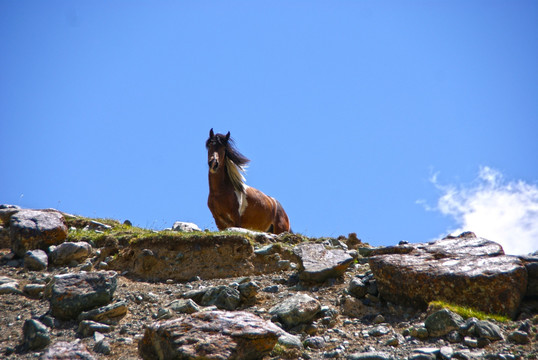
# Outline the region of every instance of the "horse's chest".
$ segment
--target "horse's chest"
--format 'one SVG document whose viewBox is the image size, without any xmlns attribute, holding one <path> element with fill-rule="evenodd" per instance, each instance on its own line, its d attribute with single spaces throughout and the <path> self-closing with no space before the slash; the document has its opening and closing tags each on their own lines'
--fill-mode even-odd
<svg viewBox="0 0 538 360">
<path fill-rule="evenodd" d="M 222 195 L 210 194 L 208 201 L 208 205 L 215 219 L 228 227 L 235 226 L 239 223 L 239 219 L 246 207 L 246 196 L 233 192 L 230 194 Z"/>
</svg>

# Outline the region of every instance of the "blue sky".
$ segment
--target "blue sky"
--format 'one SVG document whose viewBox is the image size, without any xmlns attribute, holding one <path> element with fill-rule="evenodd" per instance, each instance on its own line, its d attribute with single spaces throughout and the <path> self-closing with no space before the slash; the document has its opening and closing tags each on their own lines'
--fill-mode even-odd
<svg viewBox="0 0 538 360">
<path fill-rule="evenodd" d="M 35 208 L 56 208 L 73 214 L 131 220 L 135 225 L 158 229 L 169 227 L 177 220 L 196 222 L 201 228 L 217 229 L 207 206 L 207 155 L 204 146 L 210 127 L 221 133 L 230 131 L 238 147 L 251 160 L 246 183 L 278 199 L 286 209 L 294 231 L 311 236 L 336 236 L 352 232 L 373 245 L 391 245 L 403 240 L 422 243 L 456 230 L 473 230 L 510 248 L 512 243 L 527 244 L 521 251 L 538 250 L 538 27 L 538 3 L 534 1 L 158 1 L 5 1 L 0 1 L 0 164 L 0 202 Z M 507 213 L 521 215 L 501 226 Z M 515 228 L 524 234 L 509 240 Z M 483 212 L 494 207 L 498 213 Z"/>
</svg>

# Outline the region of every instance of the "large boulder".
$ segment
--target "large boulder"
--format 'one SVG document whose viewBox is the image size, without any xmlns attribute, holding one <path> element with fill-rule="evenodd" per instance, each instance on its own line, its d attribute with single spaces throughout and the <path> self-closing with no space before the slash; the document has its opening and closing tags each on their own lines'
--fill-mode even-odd
<svg viewBox="0 0 538 360">
<path fill-rule="evenodd" d="M 498 244 L 478 237 L 472 233 L 464 233 L 458 237 L 452 237 L 426 244 L 404 245 L 405 252 L 397 248 L 392 253 L 386 249 L 374 253 L 369 262 L 377 282 L 377 286 L 382 297 L 391 302 L 420 307 L 425 307 L 430 301 L 441 300 L 472 307 L 485 312 L 514 316 L 525 293 L 527 286 L 527 272 L 521 260 L 515 257 L 503 255 L 502 247 Z"/>
<path fill-rule="evenodd" d="M 279 337 L 285 332 L 274 324 L 264 320 L 250 313 L 240 311 L 234 312 L 210 311 L 195 313 L 191 315 L 184 315 L 172 320 L 156 322 L 146 328 L 144 335 L 138 344 L 139 354 L 143 359 L 236 359 L 260 359 L 267 355 L 274 347 Z"/>
<path fill-rule="evenodd" d="M 47 286 L 45 290 L 45 297 L 49 299 L 50 303 L 50 311 L 53 316 L 63 320 L 69 320 L 74 319 L 84 311 L 90 310 L 94 308 L 106 305 L 110 303 L 117 285 L 117 273 L 113 271 L 102 271 L 86 273 L 82 272 L 78 273 L 70 273 L 54 276 L 52 280 Z"/>
<path fill-rule="evenodd" d="M 305 243 L 296 246 L 293 251 L 295 255 L 297 255 L 301 262 L 301 270 L 299 276 L 301 280 L 318 282 L 322 282 L 330 278 L 335 278 L 342 275 L 353 261 L 353 257 L 343 250 L 337 249 L 326 249 L 323 244 L 309 243 Z"/>
<path fill-rule="evenodd" d="M 66 238 L 68 234 L 68 229 L 64 217 L 60 212 L 52 210 L 31 210 L 23 209 L 16 212 L 10 216 L 9 227 L 11 242 L 11 247 L 14 253 L 22 258 L 28 250 L 39 249 L 45 250 L 50 246 L 62 243 Z"/>
<path fill-rule="evenodd" d="M 523 262 L 527 270 L 528 276 L 528 284 L 526 294 L 527 297 L 538 298 L 538 250 L 535 253 L 524 256 L 518 256 Z"/>
</svg>

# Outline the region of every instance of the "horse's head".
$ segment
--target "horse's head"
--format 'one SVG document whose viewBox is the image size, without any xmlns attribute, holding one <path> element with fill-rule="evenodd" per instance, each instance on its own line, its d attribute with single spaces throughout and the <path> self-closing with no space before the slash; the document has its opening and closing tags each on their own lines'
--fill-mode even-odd
<svg viewBox="0 0 538 360">
<path fill-rule="evenodd" d="M 209 137 L 206 143 L 206 147 L 208 151 L 208 162 L 209 168 L 211 172 L 217 172 L 220 166 L 224 164 L 226 154 L 226 150 L 228 146 L 228 142 L 230 141 L 230 131 L 226 135 L 220 134 L 215 134 L 211 128 Z"/>
</svg>

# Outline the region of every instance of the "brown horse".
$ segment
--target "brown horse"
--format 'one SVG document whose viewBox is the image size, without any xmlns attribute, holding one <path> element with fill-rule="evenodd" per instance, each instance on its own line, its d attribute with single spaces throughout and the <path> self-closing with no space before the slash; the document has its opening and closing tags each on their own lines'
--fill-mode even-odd
<svg viewBox="0 0 538 360">
<path fill-rule="evenodd" d="M 250 160 L 241 154 L 235 147 L 229 131 L 226 135 L 220 134 L 215 134 L 211 128 L 209 138 L 206 142 L 206 147 L 208 151 L 209 179 L 209 189 L 208 206 L 220 231 L 230 227 L 239 227 L 278 234 L 283 232 L 290 231 L 289 219 L 281 205 L 277 200 L 266 195 L 257 189 L 247 186 L 243 175 L 246 165 Z"/>
</svg>

